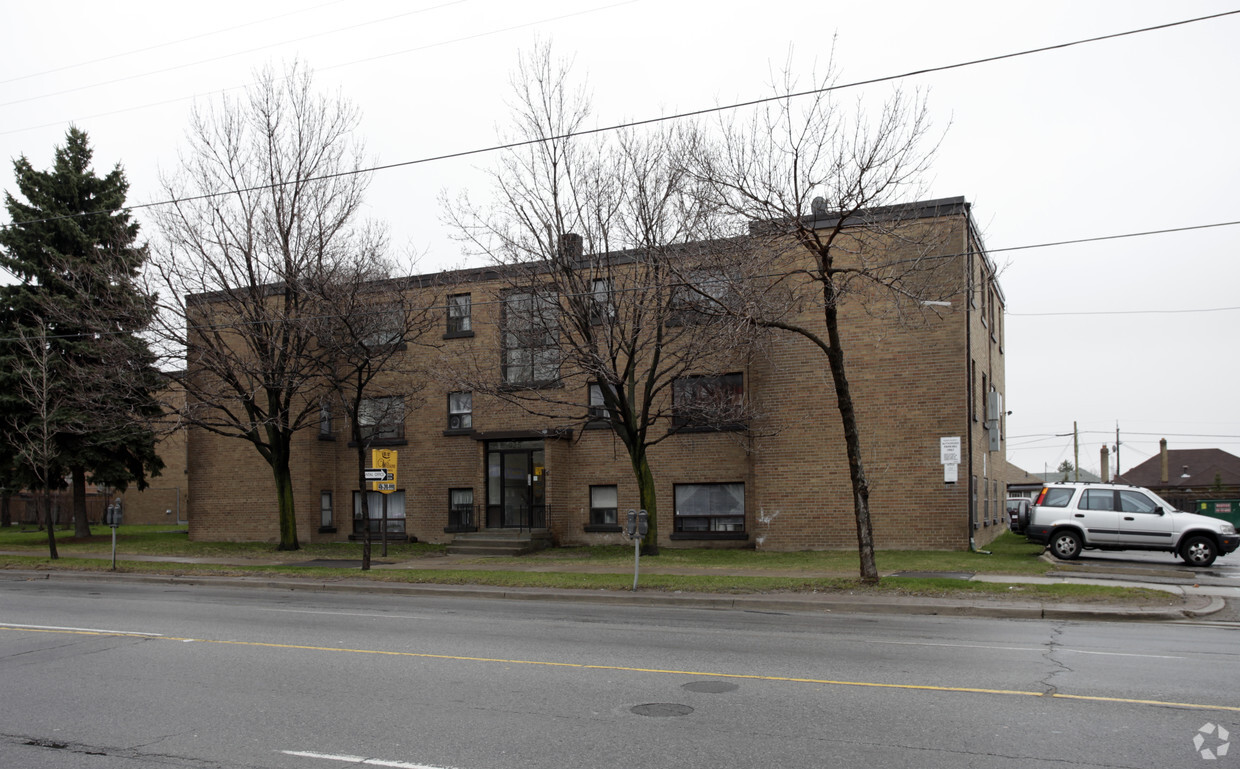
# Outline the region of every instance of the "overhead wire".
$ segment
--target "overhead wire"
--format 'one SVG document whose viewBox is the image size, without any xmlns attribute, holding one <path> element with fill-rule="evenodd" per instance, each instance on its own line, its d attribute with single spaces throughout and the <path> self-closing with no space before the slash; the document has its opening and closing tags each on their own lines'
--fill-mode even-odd
<svg viewBox="0 0 1240 769">
<path fill-rule="evenodd" d="M 759 105 L 881 83 L 1042 53 L 1217 19 L 1240 14 L 1239 9 L 1208 15 L 992 56 L 833 85 L 655 117 L 617 123 L 550 136 L 499 144 L 309 177 L 289 181 L 158 201 L 128 206 L 128 210 L 140 210 L 283 187 L 296 183 L 300 184 L 371 173 L 514 149 L 572 138 L 599 134 L 736 110 Z M 105 213 L 107 211 L 94 211 L 29 221 L 35 223 Z"/>
</svg>

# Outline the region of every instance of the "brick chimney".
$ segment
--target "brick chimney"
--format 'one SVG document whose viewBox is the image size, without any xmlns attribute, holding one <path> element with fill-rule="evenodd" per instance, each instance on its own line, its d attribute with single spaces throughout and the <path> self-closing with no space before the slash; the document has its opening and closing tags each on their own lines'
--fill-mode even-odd
<svg viewBox="0 0 1240 769">
<path fill-rule="evenodd" d="M 579 262 L 583 257 L 583 237 L 575 233 L 565 233 L 561 235 L 559 245 L 559 257 L 566 258 L 574 262 Z"/>
<path fill-rule="evenodd" d="M 1169 483 L 1169 473 L 1168 458 L 1167 441 L 1164 437 L 1160 442 L 1161 474 L 1161 483 L 1165 485 Z"/>
<path fill-rule="evenodd" d="M 1100 455 L 1101 479 L 1103 483 L 1109 483 L 1109 454 L 1110 454 L 1108 446 L 1104 444 L 1101 448 Z"/>
</svg>

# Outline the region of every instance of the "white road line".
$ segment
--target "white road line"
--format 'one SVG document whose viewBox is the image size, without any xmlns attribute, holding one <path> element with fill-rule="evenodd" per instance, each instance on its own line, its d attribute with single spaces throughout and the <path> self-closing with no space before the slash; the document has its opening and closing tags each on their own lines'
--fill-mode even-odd
<svg viewBox="0 0 1240 769">
<path fill-rule="evenodd" d="M 281 753 L 291 756 L 335 761 L 373 766 L 388 767 L 395 769 L 451 769 L 453 768 L 433 765 L 419 764 L 347 755 L 326 754 L 306 751 L 296 751 L 282 750 Z"/>
<path fill-rule="evenodd" d="M 8 627 L 24 629 L 65 631 L 99 633 L 117 635 L 132 635 L 154 637 L 162 637 L 163 634 L 138 631 L 89 628 L 70 627 L 35 625 L 30 625 L 7 622 L 0 621 L 0 627 Z"/>
<path fill-rule="evenodd" d="M 316 610 L 273 609 L 274 612 L 306 614 L 331 616 L 352 617 L 359 617 L 393 619 L 426 619 L 431 615 L 411 615 L 380 613 L 364 613 Z"/>
</svg>

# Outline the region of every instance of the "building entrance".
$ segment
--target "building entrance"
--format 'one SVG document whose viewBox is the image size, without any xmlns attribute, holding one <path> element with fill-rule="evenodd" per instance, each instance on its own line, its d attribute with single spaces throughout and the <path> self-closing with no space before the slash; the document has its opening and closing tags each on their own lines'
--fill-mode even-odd
<svg viewBox="0 0 1240 769">
<path fill-rule="evenodd" d="M 511 441 L 494 441 L 487 445 L 487 528 L 546 529 L 545 478 L 545 456 L 543 440 L 515 440 Z"/>
</svg>

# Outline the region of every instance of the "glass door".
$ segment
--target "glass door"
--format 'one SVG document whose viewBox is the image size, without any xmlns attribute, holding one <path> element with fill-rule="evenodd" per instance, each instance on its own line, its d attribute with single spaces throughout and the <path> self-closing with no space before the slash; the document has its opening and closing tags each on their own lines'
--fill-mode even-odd
<svg viewBox="0 0 1240 769">
<path fill-rule="evenodd" d="M 488 445 L 488 477 L 487 528 L 545 528 L 545 456 L 542 441 L 503 441 Z"/>
</svg>

